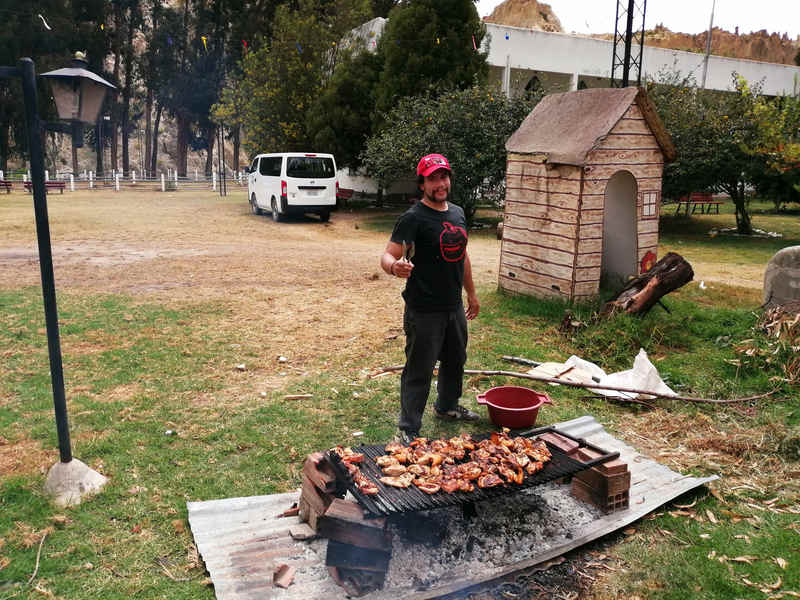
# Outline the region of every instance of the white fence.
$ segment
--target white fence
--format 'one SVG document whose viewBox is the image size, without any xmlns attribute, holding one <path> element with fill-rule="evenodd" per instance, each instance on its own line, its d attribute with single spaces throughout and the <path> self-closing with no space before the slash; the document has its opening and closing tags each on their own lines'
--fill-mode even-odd
<svg viewBox="0 0 800 600">
<path fill-rule="evenodd" d="M 55 172 L 45 171 L 45 180 L 48 188 L 61 188 L 65 191 L 74 191 L 78 189 L 113 191 L 159 191 L 208 190 L 216 191 L 247 187 L 247 174 L 243 171 L 226 170 L 224 182 L 215 169 L 209 176 L 196 170 L 184 176 L 178 176 L 177 169 L 169 169 L 155 176 L 145 176 L 133 170 L 126 174 L 115 170 L 99 174 L 87 169 L 76 175 L 70 172 Z M 0 185 L 8 192 L 16 188 L 15 184 L 20 184 L 19 189 L 30 190 L 30 171 L 9 173 L 8 176 L 0 169 Z"/>
</svg>

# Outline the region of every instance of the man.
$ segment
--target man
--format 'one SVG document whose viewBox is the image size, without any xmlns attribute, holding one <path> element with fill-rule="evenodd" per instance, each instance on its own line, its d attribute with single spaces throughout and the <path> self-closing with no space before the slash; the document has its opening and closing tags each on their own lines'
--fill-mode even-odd
<svg viewBox="0 0 800 600">
<path fill-rule="evenodd" d="M 386 273 L 407 280 L 403 296 L 405 301 L 404 320 L 406 362 L 401 378 L 401 409 L 398 423 L 400 440 L 407 443 L 418 435 L 430 388 L 433 368 L 439 359 L 439 366 L 435 415 L 441 419 L 474 421 L 479 418 L 477 414 L 458 404 L 462 391 L 464 365 L 466 361 L 467 321 L 475 318 L 479 311 L 479 302 L 475 292 L 467 246 L 466 220 L 463 209 L 449 202 L 451 169 L 448 160 L 440 154 L 428 154 L 421 159 L 417 167 L 418 184 L 422 199 L 399 218 L 381 259 L 381 266 Z M 462 300 L 462 287 L 468 297 L 465 311 Z"/>
</svg>

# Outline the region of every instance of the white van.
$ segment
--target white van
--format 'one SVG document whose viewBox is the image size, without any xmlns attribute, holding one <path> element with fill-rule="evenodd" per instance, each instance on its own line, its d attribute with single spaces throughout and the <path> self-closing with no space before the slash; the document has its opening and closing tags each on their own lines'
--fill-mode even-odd
<svg viewBox="0 0 800 600">
<path fill-rule="evenodd" d="M 248 193 L 251 209 L 254 214 L 261 214 L 263 209 L 271 212 L 273 220 L 279 221 L 288 214 L 316 213 L 323 222 L 329 219 L 331 210 L 336 208 L 338 185 L 336 178 L 336 166 L 333 154 L 293 152 L 295 153 L 274 153 L 257 155 L 248 169 Z"/>
</svg>

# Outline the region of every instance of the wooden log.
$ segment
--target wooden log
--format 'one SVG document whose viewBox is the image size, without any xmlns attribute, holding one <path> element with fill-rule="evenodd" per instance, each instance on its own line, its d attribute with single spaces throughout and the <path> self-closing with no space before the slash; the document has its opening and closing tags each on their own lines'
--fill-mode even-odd
<svg viewBox="0 0 800 600">
<path fill-rule="evenodd" d="M 391 535 L 385 530 L 386 518 L 365 519 L 361 508 L 358 504 L 336 498 L 330 505 L 325 513 L 319 520 L 317 532 L 324 537 L 364 548 L 380 550 L 391 550 Z"/>
<path fill-rule="evenodd" d="M 333 566 L 341 568 L 354 569 L 384 573 L 388 571 L 391 552 L 380 550 L 363 548 L 331 539 L 328 542 L 326 557 L 326 566 Z"/>
<path fill-rule="evenodd" d="M 670 252 L 661 259 L 648 271 L 631 280 L 614 298 L 607 302 L 600 314 L 606 316 L 622 311 L 632 314 L 646 314 L 664 295 L 681 287 L 693 279 L 694 273 L 689 263 L 678 254 Z"/>
</svg>

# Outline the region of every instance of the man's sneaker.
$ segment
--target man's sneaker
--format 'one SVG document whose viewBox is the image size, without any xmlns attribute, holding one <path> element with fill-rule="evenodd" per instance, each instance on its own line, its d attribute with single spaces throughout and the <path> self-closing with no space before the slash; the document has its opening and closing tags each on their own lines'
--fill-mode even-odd
<svg viewBox="0 0 800 600">
<path fill-rule="evenodd" d="M 436 409 L 434 409 L 435 416 L 440 419 L 447 420 L 452 420 L 475 421 L 479 420 L 480 416 L 476 413 L 458 404 L 454 409 L 442 412 Z"/>
<path fill-rule="evenodd" d="M 418 432 L 411 431 L 407 431 L 402 429 L 398 429 L 398 431 L 393 440 L 404 445 L 409 445 L 415 438 L 419 436 Z"/>
</svg>

